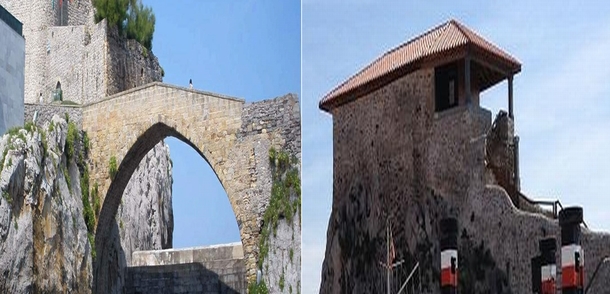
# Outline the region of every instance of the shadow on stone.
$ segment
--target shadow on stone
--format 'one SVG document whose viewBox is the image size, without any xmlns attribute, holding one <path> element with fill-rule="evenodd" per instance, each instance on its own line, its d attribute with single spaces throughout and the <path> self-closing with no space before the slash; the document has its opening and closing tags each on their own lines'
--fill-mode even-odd
<svg viewBox="0 0 610 294">
<path fill-rule="evenodd" d="M 224 274 L 220 275 L 212 270 L 199 263 L 187 263 L 180 264 L 153 266 L 149 266 L 127 267 L 124 293 L 219 293 L 226 294 L 241 293 L 234 288 L 246 289 L 245 280 L 239 279 L 240 274 Z"/>
</svg>

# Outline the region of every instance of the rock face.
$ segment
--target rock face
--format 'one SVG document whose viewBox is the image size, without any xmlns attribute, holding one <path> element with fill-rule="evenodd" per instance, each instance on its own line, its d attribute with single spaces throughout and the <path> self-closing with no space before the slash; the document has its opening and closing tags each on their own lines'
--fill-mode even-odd
<svg viewBox="0 0 610 294">
<path fill-rule="evenodd" d="M 20 129 L 17 133 L 4 135 L 0 142 L 0 151 L 3 155 L 2 170 L 0 174 L 0 189 L 2 193 L 0 200 L 0 275 L 0 292 L 5 293 L 50 292 L 55 293 L 89 293 L 91 285 L 91 248 L 87 236 L 87 230 L 83 216 L 83 207 L 79 183 L 80 173 L 73 159 L 68 161 L 64 150 L 67 134 L 67 122 L 57 116 L 52 119 L 54 127 L 28 131 Z"/>
<path fill-rule="evenodd" d="M 133 251 L 168 249 L 172 247 L 173 223 L 172 196 L 172 168 L 168 146 L 162 141 L 153 148 L 144 158 L 130 179 L 117 212 L 116 221 L 112 228 L 111 235 L 113 245 L 112 247 L 115 251 L 109 261 L 113 266 L 111 270 L 117 273 L 107 293 L 122 293 L 124 288 L 127 269 L 130 265 Z"/>
<path fill-rule="evenodd" d="M 57 115 L 40 127 L 30 127 L 4 135 L 0 141 L 0 152 L 2 156 L 0 178 L 0 253 L 0 293 L 20 293 L 39 292 L 62 293 L 90 293 L 92 284 L 92 247 L 89 242 L 81 190 L 83 171 L 76 161 L 82 160 L 77 156 L 67 159 L 68 123 Z M 113 269 L 116 273 L 115 282 L 111 292 L 122 293 L 122 278 L 134 250 L 170 248 L 172 243 L 173 219 L 171 204 L 171 163 L 169 159 L 169 148 L 162 141 L 149 152 L 130 181 L 117 216 L 118 224 L 113 232 L 115 243 L 121 254 L 107 257 L 116 265 Z M 77 139 L 74 154 L 82 154 L 83 142 Z"/>
<path fill-rule="evenodd" d="M 127 264 L 131 266 L 131 254 L 135 251 L 165 249 L 172 248 L 173 224 L 172 195 L 172 166 L 169 147 L 162 141 L 153 148 L 144 158 L 130 180 L 123 196 L 123 201 L 118 210 L 116 218 L 119 222 L 121 244 L 126 253 Z"/>
<path fill-rule="evenodd" d="M 271 234 L 269 238 L 270 253 L 263 263 L 264 279 L 270 293 L 300 293 L 301 253 L 301 234 L 300 217 L 293 217 L 292 223 L 284 219 L 280 220 L 277 229 L 276 235 Z M 296 215 L 301 215 L 299 210 Z"/>
</svg>

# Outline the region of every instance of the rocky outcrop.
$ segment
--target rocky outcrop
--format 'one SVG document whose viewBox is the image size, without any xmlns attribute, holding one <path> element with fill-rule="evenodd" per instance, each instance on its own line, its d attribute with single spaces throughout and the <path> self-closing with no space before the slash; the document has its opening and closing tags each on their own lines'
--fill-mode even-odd
<svg viewBox="0 0 610 294">
<path fill-rule="evenodd" d="M 83 215 L 80 186 L 80 172 L 74 160 L 69 160 L 64 152 L 68 129 L 66 121 L 56 116 L 52 121 L 53 127 L 23 129 L 4 135 L 0 142 L 0 151 L 3 155 L 2 168 L 0 175 L 0 189 L 2 193 L 0 200 L 0 276 L 0 292 L 8 293 L 50 292 L 55 293 L 89 293 L 91 285 L 91 248 L 87 236 L 87 229 Z"/>
<path fill-rule="evenodd" d="M 87 207 L 97 214 L 96 199 L 100 195 L 88 194 L 88 202 L 84 204 L 81 186 L 93 191 L 94 185 L 85 184 L 88 180 L 86 169 L 87 153 L 82 135 L 72 123 L 72 137 L 66 120 L 56 115 L 42 126 L 27 125 L 25 129 L 11 131 L 0 139 L 0 153 L 2 157 L 0 163 L 0 252 L 0 293 L 24 293 L 37 292 L 60 293 L 90 293 L 92 282 L 92 256 L 94 249 L 90 243 L 93 236 L 87 226 Z M 122 292 L 122 276 L 130 260 L 133 250 L 160 249 L 170 247 L 172 242 L 173 220 L 171 205 L 171 162 L 169 158 L 169 148 L 162 142 L 149 152 L 130 181 L 117 216 L 117 225 L 113 233 L 115 244 L 121 254 L 102 258 L 114 261 L 115 282 L 111 292 Z"/>
<path fill-rule="evenodd" d="M 172 197 L 172 167 L 169 146 L 163 142 L 159 142 L 144 158 L 134 173 L 127 186 L 117 213 L 117 220 L 119 220 L 119 227 L 121 244 L 126 253 L 127 264 L 131 266 L 131 254 L 135 251 L 165 249 L 172 248 L 173 222 Z"/>
<path fill-rule="evenodd" d="M 168 249 L 172 247 L 173 223 L 172 196 L 172 165 L 169 152 L 169 147 L 162 141 L 149 151 L 132 176 L 127 186 L 115 218 L 116 222 L 113 226 L 111 232 L 112 247 L 115 252 L 111 255 L 110 268 L 115 274 L 107 293 L 122 293 L 125 283 L 125 278 L 127 274 L 127 267 L 132 265 L 131 260 L 133 251 Z"/>
<path fill-rule="evenodd" d="M 300 293 L 301 254 L 301 220 L 298 216 L 293 218 L 291 222 L 285 219 L 279 221 L 276 234 L 269 235 L 269 245 L 270 249 L 268 257 L 264 260 L 263 265 L 264 277 L 263 279 L 268 288 L 269 293 Z M 296 215 L 301 215 L 299 210 Z"/>
</svg>

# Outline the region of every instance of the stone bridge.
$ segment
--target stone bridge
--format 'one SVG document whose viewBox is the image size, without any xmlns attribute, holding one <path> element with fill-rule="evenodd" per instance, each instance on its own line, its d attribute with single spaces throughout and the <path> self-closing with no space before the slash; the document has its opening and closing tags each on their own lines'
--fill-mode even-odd
<svg viewBox="0 0 610 294">
<path fill-rule="evenodd" d="M 95 241 L 97 256 L 94 266 L 95 287 L 98 291 L 105 289 L 110 273 L 104 261 L 112 257 L 113 253 L 108 240 L 111 227 L 116 224 L 115 217 L 125 188 L 132 174 L 145 154 L 165 137 L 172 136 L 181 140 L 196 150 L 211 166 L 225 190 L 235 215 L 240 232 L 248 281 L 255 277 L 260 227 L 263 213 L 268 203 L 271 191 L 271 176 L 269 167 L 268 152 L 270 147 L 287 149 L 290 153 L 300 158 L 300 120 L 299 103 L 294 95 L 248 104 L 241 99 L 183 88 L 156 82 L 113 95 L 98 102 L 83 106 L 82 126 L 90 138 L 90 184 L 98 183 L 103 202 L 96 229 Z M 111 157 L 115 157 L 119 168 L 113 181 L 110 177 L 109 164 Z"/>
</svg>

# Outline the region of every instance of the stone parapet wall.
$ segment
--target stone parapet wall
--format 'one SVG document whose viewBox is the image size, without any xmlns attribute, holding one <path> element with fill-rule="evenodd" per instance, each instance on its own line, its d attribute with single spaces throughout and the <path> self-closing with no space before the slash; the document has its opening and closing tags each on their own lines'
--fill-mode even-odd
<svg viewBox="0 0 610 294">
<path fill-rule="evenodd" d="M 31 104 L 27 103 L 29 104 L 25 104 L 25 112 L 24 123 L 32 121 L 35 113 L 37 113 L 36 125 L 40 126 L 44 126 L 51 121 L 53 116 L 56 114 L 60 117 L 65 119 L 65 114 L 68 114 L 69 120 L 75 123 L 79 129 L 82 129 L 82 123 L 83 109 L 79 106 L 71 106 L 51 104 Z"/>
<path fill-rule="evenodd" d="M 245 279 L 245 268 L 243 260 L 223 260 L 213 262 L 203 265 L 199 263 L 179 264 L 175 265 L 157 266 L 135 267 L 128 268 L 124 293 L 147 293 L 151 294 L 156 293 L 204 293 L 208 294 L 233 293 L 247 293 L 247 283 Z"/>
<path fill-rule="evenodd" d="M 179 249 L 175 249 L 144 251 L 137 251 L 132 254 L 132 267 L 128 268 L 125 291 L 129 293 L 246 293 L 247 289 L 246 272 L 243 250 L 241 243 L 232 243 L 211 246 Z"/>
<path fill-rule="evenodd" d="M 257 102 L 245 105 L 242 114 L 242 126 L 239 135 L 246 136 L 278 131 L 284 141 L 278 143 L 286 147 L 289 153 L 300 158 L 301 150 L 300 106 L 297 95 L 289 94 L 284 96 Z"/>
<path fill-rule="evenodd" d="M 136 251 L 132 253 L 132 266 L 148 266 L 167 265 L 193 263 L 204 263 L 219 260 L 224 260 L 243 259 L 244 257 L 242 243 L 230 243 L 228 244 L 221 244 L 209 246 L 175 249 L 156 250 L 140 251 Z"/>
</svg>

